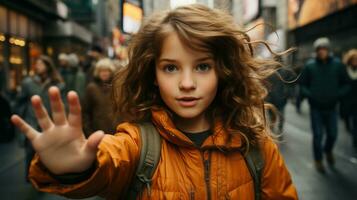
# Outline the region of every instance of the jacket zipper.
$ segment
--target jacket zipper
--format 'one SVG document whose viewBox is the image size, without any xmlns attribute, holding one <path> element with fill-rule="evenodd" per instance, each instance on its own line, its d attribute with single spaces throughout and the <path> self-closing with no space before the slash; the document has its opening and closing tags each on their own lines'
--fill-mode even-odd
<svg viewBox="0 0 357 200">
<path fill-rule="evenodd" d="M 212 152 L 208 151 L 209 155 L 208 159 L 205 159 L 204 156 L 204 152 L 201 151 L 202 161 L 203 159 L 204 171 L 204 176 L 206 188 L 207 195 L 207 199 L 210 200 L 211 198 L 210 181 L 210 165 L 211 153 Z"/>
<path fill-rule="evenodd" d="M 190 194 L 190 200 L 194 200 L 195 197 L 193 196 L 195 196 L 194 191 L 191 187 Z"/>
</svg>

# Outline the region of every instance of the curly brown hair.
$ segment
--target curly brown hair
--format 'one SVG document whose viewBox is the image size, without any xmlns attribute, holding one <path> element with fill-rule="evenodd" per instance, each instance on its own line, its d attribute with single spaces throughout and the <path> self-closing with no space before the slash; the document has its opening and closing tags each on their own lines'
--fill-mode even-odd
<svg viewBox="0 0 357 200">
<path fill-rule="evenodd" d="M 137 34 L 133 36 L 129 49 L 129 64 L 114 77 L 113 84 L 113 93 L 116 115 L 128 121 L 135 122 L 149 120 L 151 116 L 151 109 L 158 107 L 166 108 L 154 83 L 156 59 L 160 57 L 162 43 L 166 36 L 173 31 L 179 35 L 181 41 L 191 48 L 197 50 L 206 51 L 213 55 L 216 63 L 216 69 L 219 79 L 217 95 L 208 110 L 209 119 L 221 118 L 225 128 L 231 134 L 241 134 L 245 139 L 247 144 L 255 144 L 259 139 L 268 135 L 267 126 L 265 122 L 264 100 L 267 94 L 267 90 L 264 85 L 264 79 L 272 74 L 281 65 L 273 59 L 268 60 L 258 59 L 254 57 L 253 45 L 258 44 L 265 45 L 273 55 L 278 56 L 282 54 L 272 52 L 268 44 L 263 41 L 251 41 L 246 32 L 242 31 L 235 25 L 231 16 L 223 11 L 209 8 L 203 5 L 196 4 L 192 5 L 179 7 L 171 11 L 165 11 L 154 15 L 145 22 Z"/>
</svg>

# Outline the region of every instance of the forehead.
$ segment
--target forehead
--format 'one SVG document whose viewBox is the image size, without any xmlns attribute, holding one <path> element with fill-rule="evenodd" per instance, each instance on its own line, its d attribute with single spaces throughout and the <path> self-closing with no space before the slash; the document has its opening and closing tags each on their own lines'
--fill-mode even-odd
<svg viewBox="0 0 357 200">
<path fill-rule="evenodd" d="M 167 34 L 164 38 L 163 38 L 161 47 L 160 58 L 165 57 L 179 57 L 184 54 L 188 56 L 200 57 L 209 55 L 211 56 L 210 50 L 200 47 L 202 45 L 198 44 L 203 42 L 195 41 L 196 44 L 190 43 L 190 41 L 182 39 L 177 32 L 173 31 L 168 33 Z"/>
</svg>

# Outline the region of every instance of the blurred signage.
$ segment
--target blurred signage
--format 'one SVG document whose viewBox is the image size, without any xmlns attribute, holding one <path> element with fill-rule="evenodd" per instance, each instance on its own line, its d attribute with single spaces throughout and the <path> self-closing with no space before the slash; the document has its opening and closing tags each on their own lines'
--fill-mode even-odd
<svg viewBox="0 0 357 200">
<path fill-rule="evenodd" d="M 68 17 L 68 7 L 65 5 L 66 4 L 60 1 L 57 1 L 57 14 L 61 17 L 65 19 Z"/>
<path fill-rule="evenodd" d="M 122 18 L 122 28 L 125 33 L 136 33 L 139 29 L 142 21 L 143 15 L 143 11 L 141 7 L 139 7 L 139 5 L 132 3 L 129 0 L 128 2 L 124 2 L 122 8 L 123 17 Z"/>
<path fill-rule="evenodd" d="M 288 7 L 288 20 L 289 28 L 292 29 L 302 26 L 324 17 L 332 13 L 336 12 L 352 5 L 357 4 L 357 0 L 323 0 L 325 1 L 317 0 L 289 0 Z"/>
<path fill-rule="evenodd" d="M 260 13 L 260 8 L 261 0 L 243 0 L 243 20 L 244 24 L 248 23 L 258 18 Z"/>
</svg>

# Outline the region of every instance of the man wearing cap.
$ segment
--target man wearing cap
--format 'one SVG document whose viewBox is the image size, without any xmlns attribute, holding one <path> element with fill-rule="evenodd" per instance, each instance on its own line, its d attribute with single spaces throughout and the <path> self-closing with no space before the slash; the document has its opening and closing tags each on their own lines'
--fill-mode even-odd
<svg viewBox="0 0 357 200">
<path fill-rule="evenodd" d="M 327 162 L 330 166 L 334 166 L 335 160 L 333 154 L 333 149 L 337 136 L 337 104 L 342 97 L 347 94 L 349 89 L 347 76 L 345 69 L 339 60 L 330 55 L 330 43 L 329 39 L 324 37 L 316 40 L 313 45 L 316 53 L 316 57 L 308 61 L 305 66 L 301 76 L 301 92 L 303 96 L 307 97 L 310 107 L 310 114 L 311 126 L 313 134 L 313 153 L 315 161 L 315 167 L 319 172 L 324 173 L 325 169 L 322 161 L 325 153 Z M 327 137 L 323 140 L 324 135 Z"/>
</svg>

